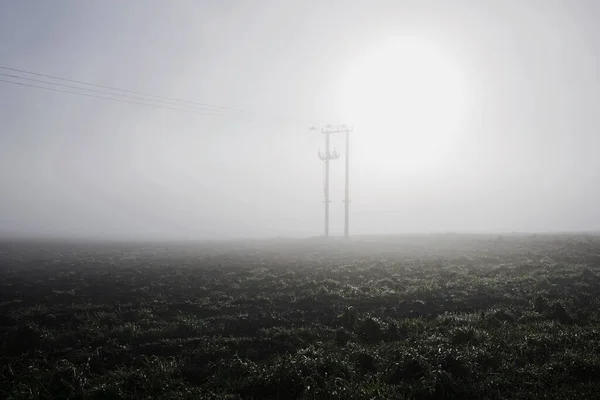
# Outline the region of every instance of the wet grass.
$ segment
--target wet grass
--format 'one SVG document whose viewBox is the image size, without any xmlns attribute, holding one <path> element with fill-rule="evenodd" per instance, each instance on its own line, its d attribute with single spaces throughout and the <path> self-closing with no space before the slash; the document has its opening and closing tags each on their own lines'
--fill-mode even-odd
<svg viewBox="0 0 600 400">
<path fill-rule="evenodd" d="M 389 399 L 520 399 L 541 398 L 578 399 L 595 398 L 600 391 L 600 236 L 476 236 L 442 235 L 435 236 L 362 238 L 347 242 L 314 240 L 197 244 L 116 244 L 0 243 L 0 397 L 11 399 L 193 399 L 261 399 L 268 398 Z"/>
</svg>

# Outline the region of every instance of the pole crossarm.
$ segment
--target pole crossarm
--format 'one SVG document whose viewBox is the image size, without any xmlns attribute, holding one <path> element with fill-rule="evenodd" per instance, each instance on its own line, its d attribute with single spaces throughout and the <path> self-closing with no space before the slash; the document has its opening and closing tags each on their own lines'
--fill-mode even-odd
<svg viewBox="0 0 600 400">
<path fill-rule="evenodd" d="M 325 134 L 344 133 L 350 132 L 353 131 L 353 128 L 345 125 L 341 125 L 337 127 L 333 127 L 329 126 L 321 130 L 321 133 Z"/>
</svg>

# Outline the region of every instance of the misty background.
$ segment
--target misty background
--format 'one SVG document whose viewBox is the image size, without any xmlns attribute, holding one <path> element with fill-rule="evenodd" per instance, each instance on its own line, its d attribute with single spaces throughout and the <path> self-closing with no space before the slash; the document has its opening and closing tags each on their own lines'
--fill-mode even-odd
<svg viewBox="0 0 600 400">
<path fill-rule="evenodd" d="M 108 101 L 0 83 L 0 234 L 4 236 L 55 236 L 96 238 L 223 238 L 321 235 L 323 222 L 323 176 L 316 150 L 323 149 L 323 134 L 307 129 L 312 125 L 351 123 L 339 108 L 339 75 L 347 65 L 389 34 L 425 35 L 453 54 L 467 78 L 470 102 L 458 145 L 434 163 L 424 166 L 374 168 L 361 154 L 381 150 L 382 157 L 402 156 L 398 138 L 412 133 L 356 125 L 352 145 L 362 147 L 351 159 L 351 234 L 420 232 L 594 230 L 600 226 L 599 147 L 599 106 L 600 4 L 594 1 L 283 1 L 273 0 L 249 1 L 68 1 L 0 0 L 0 65 L 99 84 L 254 112 L 258 117 L 247 121 L 234 112 L 218 117 Z M 343 159 L 332 162 L 332 234 L 343 231 Z M 334 137 L 334 147 L 343 150 L 343 137 Z"/>
</svg>

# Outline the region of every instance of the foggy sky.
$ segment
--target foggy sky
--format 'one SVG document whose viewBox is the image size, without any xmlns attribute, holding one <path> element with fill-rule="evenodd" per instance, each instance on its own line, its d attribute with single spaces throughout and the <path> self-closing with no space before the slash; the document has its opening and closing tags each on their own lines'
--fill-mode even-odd
<svg viewBox="0 0 600 400">
<path fill-rule="evenodd" d="M 261 116 L 250 121 L 153 108 L 51 92 L 0 83 L 0 235 L 121 238 L 217 238 L 321 235 L 323 208 L 322 166 L 316 152 L 324 146 L 322 134 L 306 129 L 311 125 L 346 123 L 337 107 L 338 77 L 347 64 L 388 35 L 424 35 L 446 47 L 464 68 L 472 100 L 458 146 L 435 165 L 378 171 L 357 156 L 352 159 L 351 231 L 358 234 L 418 232 L 596 230 L 600 227 L 599 97 L 600 3 L 593 1 L 350 1 L 285 1 L 281 0 L 211 1 L 77 1 L 0 0 L 0 65 L 143 92 L 251 111 Z M 343 161 L 332 163 L 332 232 L 339 235 L 343 228 Z M 358 145 L 390 151 L 390 133 L 358 126 L 353 134 Z M 335 138 L 335 147 L 342 149 L 341 138 Z"/>
</svg>

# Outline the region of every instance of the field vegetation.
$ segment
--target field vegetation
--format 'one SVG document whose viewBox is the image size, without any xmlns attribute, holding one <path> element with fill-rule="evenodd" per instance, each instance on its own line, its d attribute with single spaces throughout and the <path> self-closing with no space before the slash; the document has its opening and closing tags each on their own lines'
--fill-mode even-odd
<svg viewBox="0 0 600 400">
<path fill-rule="evenodd" d="M 354 238 L 350 241 L 314 239 L 216 243 L 109 243 L 3 242 L 0 248 L 0 399 L 486 399 L 594 399 L 600 395 L 600 237 L 591 235 L 443 235 Z"/>
</svg>

